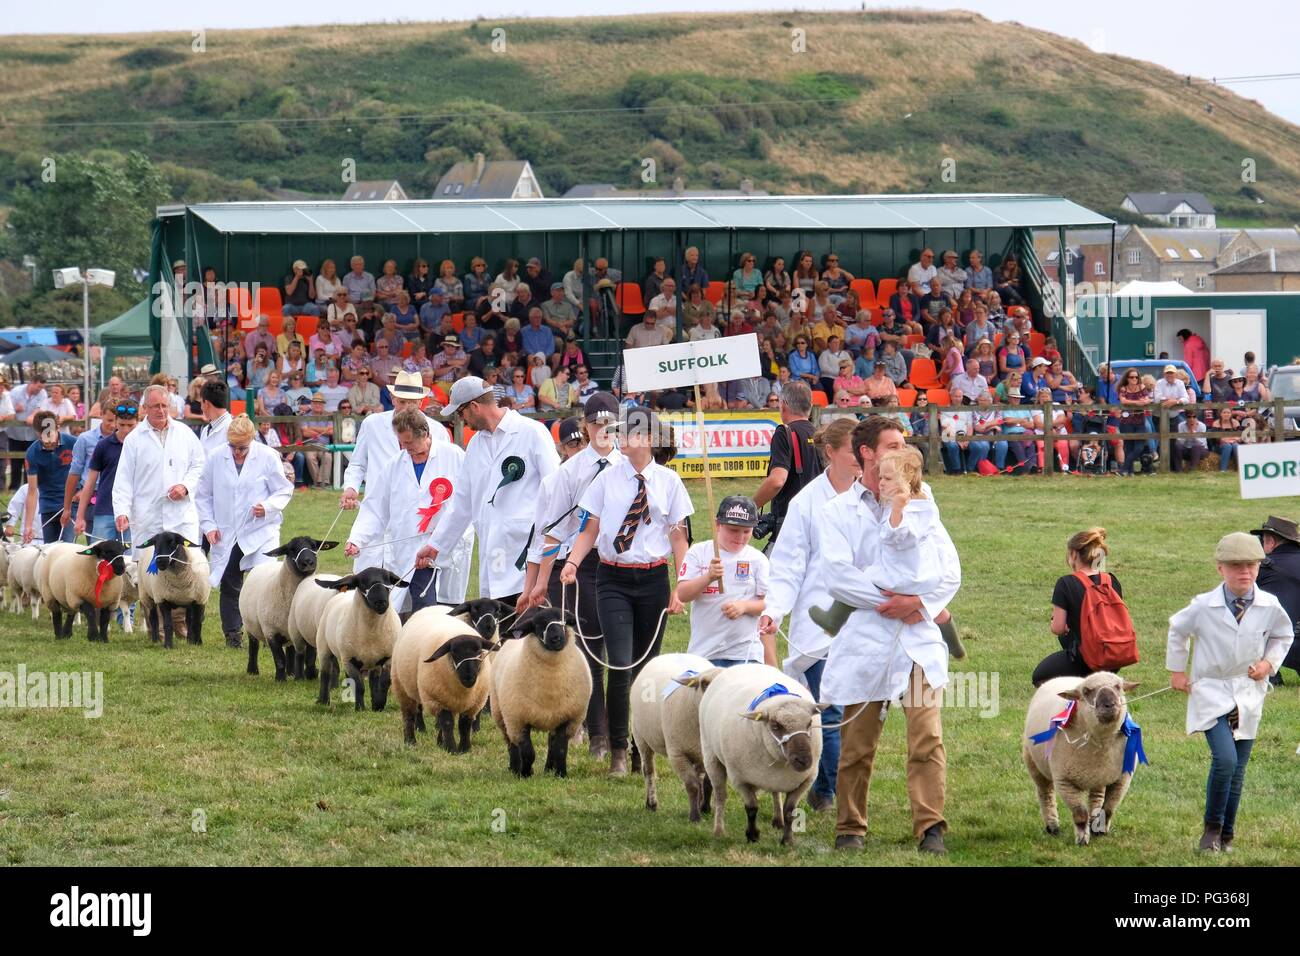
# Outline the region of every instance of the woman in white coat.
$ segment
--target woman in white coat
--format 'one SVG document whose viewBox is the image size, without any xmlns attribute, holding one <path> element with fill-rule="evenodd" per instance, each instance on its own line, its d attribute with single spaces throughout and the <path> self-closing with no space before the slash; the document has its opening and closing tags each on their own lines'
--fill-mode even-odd
<svg viewBox="0 0 1300 956">
<path fill-rule="evenodd" d="M 456 605 L 465 601 L 475 534 L 467 527 L 454 546 L 441 553 L 433 566 L 415 569 L 417 552 L 434 535 L 456 496 L 469 494 L 463 482 L 465 451 L 451 443 L 434 441 L 430 431 L 443 429 L 415 408 L 396 412 L 391 423 L 401 451 L 383 471 L 369 473 L 367 493 L 344 550 L 346 555 L 362 560 L 367 550 L 374 550 L 391 562 L 388 568 L 411 582 L 402 592 L 399 608 L 403 616 L 435 603 Z"/>
<path fill-rule="evenodd" d="M 265 553 L 279 547 L 283 511 L 293 498 L 293 486 L 284 473 L 279 455 L 269 447 L 255 441 L 256 428 L 248 416 L 241 414 L 231 420 L 226 436 L 226 445 L 210 452 L 195 498 L 201 529 L 209 544 L 210 583 L 219 589 L 220 616 L 227 647 L 242 646 L 243 620 L 238 607 L 245 572 L 260 564 L 274 560 Z"/>
<path fill-rule="evenodd" d="M 809 609 L 830 604 L 826 572 L 822 566 L 818 516 L 830 501 L 853 486 L 861 471 L 850 440 L 858 420 L 840 417 L 815 433 L 813 440 L 826 468 L 790 501 L 779 536 L 770 556 L 771 566 L 765 612 L 759 619 L 759 632 L 764 635 L 774 635 L 781 620 L 790 614 L 788 637 L 789 655 L 782 666 L 786 673 L 805 684 L 817 698 L 832 638 L 808 616 Z M 817 777 L 808 795 L 809 804 L 818 812 L 833 806 L 840 746 L 839 728 L 831 725 L 822 731 L 823 744 Z M 838 724 L 842 716 L 840 707 L 831 705 L 823 713 L 823 725 Z"/>
<path fill-rule="evenodd" d="M 1221 538 L 1214 553 L 1222 584 L 1193 598 L 1188 606 L 1170 617 L 1166 661 L 1173 689 L 1189 694 L 1186 733 L 1204 732 L 1212 756 L 1207 784 L 1203 834 L 1198 849 L 1206 851 L 1230 850 L 1247 765 L 1262 715 L 1265 696 L 1270 689 L 1268 677 L 1279 669 L 1294 639 L 1293 624 L 1275 596 L 1254 586 L 1265 555 L 1258 538 L 1240 531 Z M 1186 671 L 1192 637 L 1196 639 L 1190 675 Z"/>
</svg>

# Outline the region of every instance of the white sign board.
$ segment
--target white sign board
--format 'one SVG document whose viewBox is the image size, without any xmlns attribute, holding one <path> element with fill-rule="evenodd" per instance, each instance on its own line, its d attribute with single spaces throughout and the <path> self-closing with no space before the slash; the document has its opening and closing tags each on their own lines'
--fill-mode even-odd
<svg viewBox="0 0 1300 956">
<path fill-rule="evenodd" d="M 715 338 L 710 340 L 623 350 L 623 356 L 628 390 L 638 392 L 752 378 L 761 374 L 757 334 Z"/>
<path fill-rule="evenodd" d="M 1290 496 L 1300 496 L 1300 440 L 1278 443 L 1238 444 L 1236 454 L 1238 461 L 1240 490 L 1242 499 L 1251 499 Z"/>
</svg>

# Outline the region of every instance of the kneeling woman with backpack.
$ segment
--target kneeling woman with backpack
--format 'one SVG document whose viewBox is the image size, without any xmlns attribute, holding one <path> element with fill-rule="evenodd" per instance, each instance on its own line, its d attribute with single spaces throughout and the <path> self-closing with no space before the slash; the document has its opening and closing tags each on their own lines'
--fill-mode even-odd
<svg viewBox="0 0 1300 956">
<path fill-rule="evenodd" d="M 1074 534 L 1067 543 L 1067 559 L 1072 573 L 1058 578 L 1053 594 L 1051 628 L 1061 642 L 1062 650 L 1049 655 L 1035 668 L 1032 679 L 1035 687 L 1054 677 L 1071 676 L 1084 677 L 1100 669 L 1115 672 L 1138 661 L 1136 634 L 1117 579 L 1101 569 L 1108 551 L 1105 529 L 1097 527 Z"/>
</svg>

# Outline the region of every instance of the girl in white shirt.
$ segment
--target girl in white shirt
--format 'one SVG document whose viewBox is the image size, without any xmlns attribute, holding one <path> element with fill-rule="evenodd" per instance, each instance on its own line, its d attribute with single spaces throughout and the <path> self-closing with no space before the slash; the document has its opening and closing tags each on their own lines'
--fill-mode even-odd
<svg viewBox="0 0 1300 956">
<path fill-rule="evenodd" d="M 561 584 L 573 585 L 580 565 L 594 545 L 601 561 L 597 572 L 599 616 L 610 668 L 607 701 L 611 754 L 610 776 L 627 775 L 629 688 L 647 659 L 659 652 L 666 612 L 680 613 L 682 606 L 669 584 L 669 553 L 678 568 L 686 558 L 687 540 L 682 523 L 694 510 L 680 476 L 654 461 L 656 446 L 673 446 L 672 430 L 647 408 L 635 407 L 614 427 L 623 429 L 622 461 L 605 469 L 580 498 L 588 522 L 575 541 L 561 573 Z"/>
</svg>

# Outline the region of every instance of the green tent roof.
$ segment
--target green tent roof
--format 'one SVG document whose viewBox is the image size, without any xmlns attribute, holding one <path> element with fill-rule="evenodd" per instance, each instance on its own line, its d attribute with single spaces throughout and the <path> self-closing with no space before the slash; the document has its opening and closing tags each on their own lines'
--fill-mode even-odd
<svg viewBox="0 0 1300 956">
<path fill-rule="evenodd" d="M 1111 220 L 1064 198 L 1036 195 L 939 194 L 935 195 L 822 196 L 610 199 L 460 200 L 419 200 L 396 202 L 259 202 L 198 204 L 188 207 L 193 214 L 222 234 L 464 234 L 510 232 L 763 229 L 768 230 L 910 230 L 936 228 L 1051 228 L 1113 225 Z M 158 215 L 176 214 L 173 206 Z"/>
<path fill-rule="evenodd" d="M 111 368 L 114 359 L 120 356 L 132 356 L 153 355 L 155 351 L 150 332 L 151 313 L 147 297 L 113 320 L 91 328 L 91 341 L 93 345 L 102 345 L 106 350 L 106 366 Z"/>
</svg>

